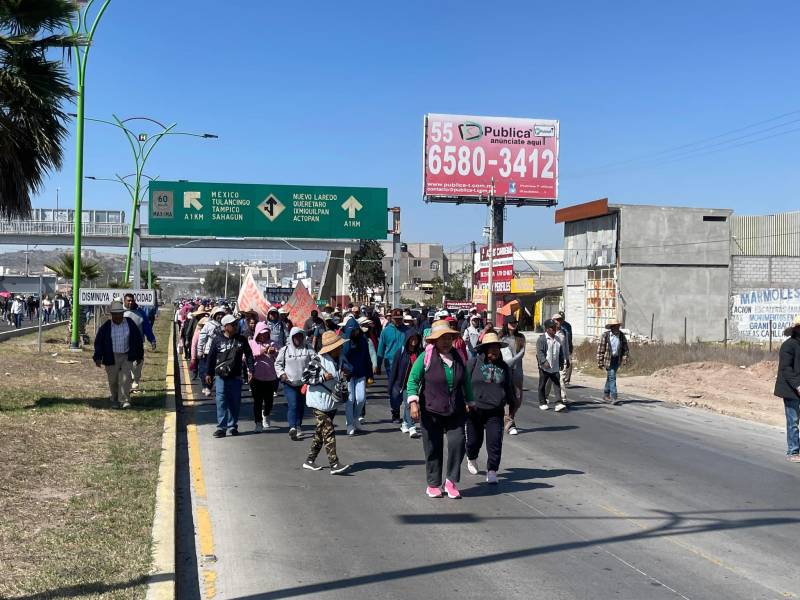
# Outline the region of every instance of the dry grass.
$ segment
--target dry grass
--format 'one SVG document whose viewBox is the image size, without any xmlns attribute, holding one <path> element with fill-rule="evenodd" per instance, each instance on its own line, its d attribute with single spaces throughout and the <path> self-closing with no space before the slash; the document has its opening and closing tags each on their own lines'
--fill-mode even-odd
<svg viewBox="0 0 800 600">
<path fill-rule="evenodd" d="M 694 344 L 686 346 L 682 344 L 645 344 L 641 345 L 631 345 L 630 352 L 631 357 L 628 366 L 620 370 L 620 375 L 650 375 L 662 369 L 690 363 L 720 363 L 748 367 L 760 362 L 777 360 L 777 349 L 771 353 L 762 347 L 755 345 L 730 345 L 726 347 L 716 344 Z M 591 375 L 605 375 L 596 366 L 596 343 L 591 343 L 587 340 L 574 349 L 574 358 L 581 371 Z"/>
<path fill-rule="evenodd" d="M 148 351 L 143 376 L 144 394 L 134 399 L 135 409 L 128 411 L 110 411 L 104 370 L 94 367 L 90 350 L 74 354 L 65 349 L 61 327 L 47 332 L 42 354 L 38 355 L 35 335 L 0 343 L 0 427 L 4 433 L 0 449 L 0 557 L 0 598 L 40 599 L 60 597 L 105 598 L 143 598 L 150 561 L 150 538 L 163 420 L 164 382 L 170 320 L 161 318 L 155 328 L 161 348 L 155 353 Z"/>
</svg>

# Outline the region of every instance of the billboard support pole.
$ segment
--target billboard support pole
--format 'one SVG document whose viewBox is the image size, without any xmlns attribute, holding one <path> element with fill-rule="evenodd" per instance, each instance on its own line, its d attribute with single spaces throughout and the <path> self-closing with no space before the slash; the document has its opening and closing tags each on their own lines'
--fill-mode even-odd
<svg viewBox="0 0 800 600">
<path fill-rule="evenodd" d="M 493 287 L 494 279 L 493 275 L 494 265 L 493 255 L 494 251 L 494 246 L 495 220 L 494 216 L 495 210 L 494 183 L 494 177 L 492 177 L 489 196 L 490 218 L 489 243 L 488 250 L 488 279 L 487 302 L 487 322 L 494 323 L 495 300 Z"/>
</svg>

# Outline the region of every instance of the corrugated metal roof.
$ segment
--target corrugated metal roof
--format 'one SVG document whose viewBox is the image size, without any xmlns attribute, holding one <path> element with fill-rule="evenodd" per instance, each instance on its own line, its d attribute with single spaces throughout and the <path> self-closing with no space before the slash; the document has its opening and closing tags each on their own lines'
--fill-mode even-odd
<svg viewBox="0 0 800 600">
<path fill-rule="evenodd" d="M 735 215 L 731 219 L 731 254 L 735 256 L 800 256 L 800 211 L 770 215 L 744 216 Z"/>
</svg>

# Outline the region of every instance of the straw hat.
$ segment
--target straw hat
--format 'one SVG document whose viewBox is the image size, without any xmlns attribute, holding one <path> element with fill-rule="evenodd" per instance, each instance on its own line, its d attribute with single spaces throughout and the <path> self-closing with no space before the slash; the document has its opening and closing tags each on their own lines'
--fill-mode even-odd
<svg viewBox="0 0 800 600">
<path fill-rule="evenodd" d="M 475 347 L 475 351 L 479 353 L 484 352 L 489 345 L 498 345 L 501 349 L 508 347 L 507 343 L 501 341 L 496 332 L 489 332 L 484 335 L 482 342 Z"/>
<path fill-rule="evenodd" d="M 800 315 L 796 315 L 791 324 L 783 331 L 783 335 L 789 337 L 787 336 L 792 336 L 796 327 L 800 327 Z"/>
<path fill-rule="evenodd" d="M 622 322 L 618 320 L 615 319 L 611 319 L 613 320 L 608 321 L 605 326 L 606 329 L 611 329 L 612 326 L 622 326 Z"/>
<path fill-rule="evenodd" d="M 318 354 L 325 354 L 341 346 L 345 343 L 345 340 L 332 331 L 327 331 L 323 333 L 322 340 L 322 346 Z"/>
<path fill-rule="evenodd" d="M 201 306 L 200 308 L 196 310 L 191 313 L 192 317 L 197 318 L 199 318 L 208 314 L 208 312 L 205 306 Z"/>
<path fill-rule="evenodd" d="M 428 344 L 436 341 L 436 340 L 444 335 L 451 335 L 455 337 L 459 337 L 459 332 L 452 329 L 447 321 L 443 320 L 439 320 L 434 322 L 433 322 L 430 333 L 425 340 Z"/>
</svg>

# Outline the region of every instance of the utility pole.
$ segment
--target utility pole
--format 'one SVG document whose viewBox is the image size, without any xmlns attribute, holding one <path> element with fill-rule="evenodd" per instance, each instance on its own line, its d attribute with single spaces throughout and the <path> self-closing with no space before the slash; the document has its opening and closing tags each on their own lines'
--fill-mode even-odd
<svg viewBox="0 0 800 600">
<path fill-rule="evenodd" d="M 227 299 L 228 281 L 228 274 L 229 260 L 226 260 L 225 281 L 223 298 L 226 300 Z"/>
<path fill-rule="evenodd" d="M 401 224 L 400 219 L 401 211 L 400 207 L 393 207 L 388 210 L 392 213 L 392 228 L 389 232 L 392 236 L 392 308 L 397 308 L 400 304 L 400 282 Z"/>
<path fill-rule="evenodd" d="M 477 250 L 476 247 L 476 242 L 472 240 L 471 245 L 471 270 L 470 277 L 469 298 L 471 302 L 474 302 L 475 271 L 475 255 Z"/>
</svg>

